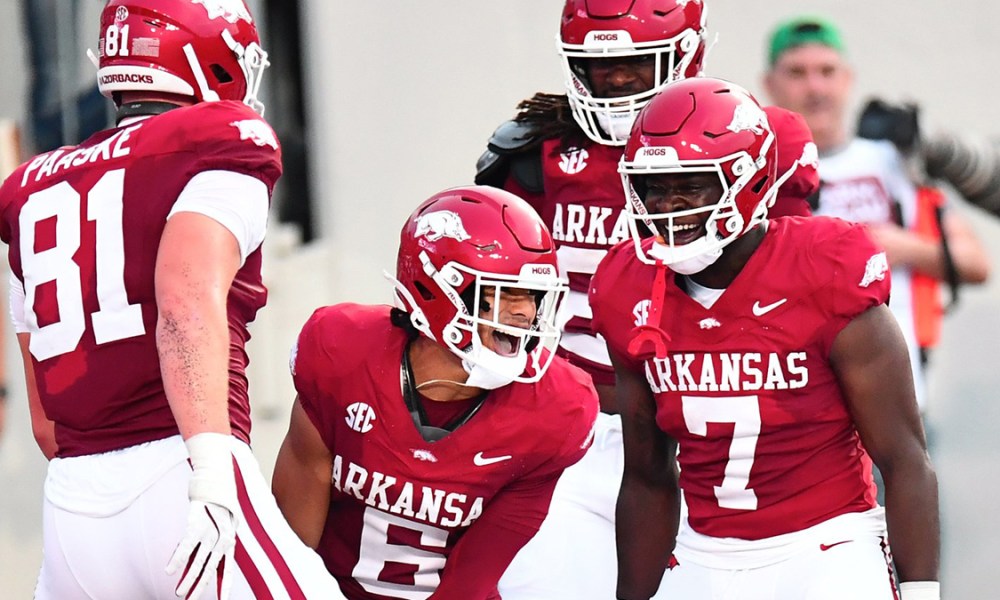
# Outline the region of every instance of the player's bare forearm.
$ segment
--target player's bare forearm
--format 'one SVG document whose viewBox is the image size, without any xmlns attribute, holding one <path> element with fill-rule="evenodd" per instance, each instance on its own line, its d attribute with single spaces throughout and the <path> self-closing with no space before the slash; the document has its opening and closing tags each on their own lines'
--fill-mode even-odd
<svg viewBox="0 0 1000 600">
<path fill-rule="evenodd" d="M 618 558 L 618 578 L 617 597 L 626 600 L 646 600 L 656 592 L 675 544 L 679 520 L 679 497 L 676 485 L 661 485 L 651 486 L 635 477 L 624 475 L 616 510 L 616 535 Z"/>
<path fill-rule="evenodd" d="M 216 222 L 200 214 L 181 213 L 169 219 L 161 240 L 156 269 L 156 291 L 158 314 L 156 337 L 164 388 L 180 432 L 185 439 L 202 432 L 229 433 L 228 398 L 229 335 L 227 315 L 227 297 L 239 263 L 239 253 L 232 235 Z"/>
<path fill-rule="evenodd" d="M 304 543 L 314 549 L 319 546 L 329 509 L 330 495 L 330 475 L 332 467 L 332 456 L 297 398 L 293 405 L 288 432 L 279 450 L 272 479 L 272 490 L 280 510 L 291 527 Z"/>
<path fill-rule="evenodd" d="M 888 527 L 889 540 L 900 581 L 937 581 L 939 576 L 940 536 L 938 489 L 936 475 L 925 453 L 919 460 L 907 460 L 901 464 L 886 465 L 881 469 L 885 485 L 886 516 Z"/>
<path fill-rule="evenodd" d="M 616 509 L 616 539 L 618 555 L 618 598 L 646 600 L 656 592 L 675 543 L 679 519 L 679 492 L 675 462 L 676 443 L 656 423 L 656 401 L 645 380 L 637 373 L 623 367 L 621 362 L 616 356 L 616 395 L 621 412 L 625 453 L 623 477 Z"/>
<path fill-rule="evenodd" d="M 166 302 L 161 305 L 157 328 L 157 345 L 165 391 L 180 432 L 185 439 L 202 432 L 229 433 L 228 404 L 228 330 L 224 312 L 206 302 L 191 299 L 187 301 Z"/>
</svg>

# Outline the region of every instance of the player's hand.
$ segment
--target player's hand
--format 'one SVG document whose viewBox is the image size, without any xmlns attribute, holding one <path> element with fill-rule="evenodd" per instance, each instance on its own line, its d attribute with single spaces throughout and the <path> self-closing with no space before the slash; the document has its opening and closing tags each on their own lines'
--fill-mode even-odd
<svg viewBox="0 0 1000 600">
<path fill-rule="evenodd" d="M 190 505 L 186 532 L 173 554 L 166 568 L 167 575 L 181 574 L 175 592 L 178 597 L 193 600 L 199 598 L 207 585 L 218 578 L 219 582 L 219 600 L 227 600 L 231 585 L 237 526 L 237 502 L 230 435 L 216 433 L 204 433 L 190 437 L 187 442 L 193 470 L 189 488 Z"/>
</svg>

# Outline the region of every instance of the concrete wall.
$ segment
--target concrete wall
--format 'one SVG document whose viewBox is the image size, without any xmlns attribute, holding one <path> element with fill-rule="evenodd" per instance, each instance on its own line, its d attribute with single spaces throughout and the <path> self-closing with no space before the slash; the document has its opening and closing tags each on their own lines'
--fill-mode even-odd
<svg viewBox="0 0 1000 600">
<path fill-rule="evenodd" d="M 361 3 L 338 0 L 302 0 L 307 47 L 311 162 L 323 240 L 303 249 L 293 246 L 294 233 L 272 228 L 266 276 L 271 290 L 270 304 L 254 327 L 252 385 L 256 405 L 255 450 L 268 474 L 284 431 L 292 392 L 286 368 L 288 349 L 300 325 L 316 305 L 344 300 L 383 303 L 390 295 L 381 271 L 393 268 L 400 223 L 416 204 L 439 189 L 471 182 L 475 161 L 494 126 L 511 116 L 517 101 L 539 90 L 558 92 L 563 87 L 553 44 L 562 0 L 506 0 L 490 3 L 461 0 L 375 0 Z M 804 10 L 831 17 L 841 24 L 858 72 L 858 100 L 869 94 L 921 101 L 927 123 L 988 135 L 1000 132 L 995 106 L 999 84 L 992 71 L 1000 52 L 995 36 L 1000 5 L 982 0 L 964 2 L 828 0 L 714 0 L 708 24 L 719 40 L 709 55 L 708 72 L 760 90 L 765 36 L 777 20 Z M 1000 482 L 988 476 L 1000 450 L 994 431 L 1000 412 L 993 390 L 1000 389 L 996 337 L 1000 329 L 1000 283 L 965 292 L 960 309 L 946 321 L 943 345 L 933 360 L 930 418 L 936 429 L 935 457 L 941 480 L 945 533 L 944 578 L 948 598 L 987 598 L 992 594 L 990 567 L 996 562 L 992 544 L 1000 530 L 990 499 L 1000 495 Z M 7 427 L 0 449 L 0 598 L 29 598 L 40 557 L 40 497 L 45 465 L 31 441 L 11 335 L 5 334 L 11 397 Z M 15 0 L 0 0 L 0 117 L 22 118 L 26 85 Z M 995 261 L 1000 262 L 1000 224 L 970 210 L 976 228 L 986 240 Z"/>
</svg>

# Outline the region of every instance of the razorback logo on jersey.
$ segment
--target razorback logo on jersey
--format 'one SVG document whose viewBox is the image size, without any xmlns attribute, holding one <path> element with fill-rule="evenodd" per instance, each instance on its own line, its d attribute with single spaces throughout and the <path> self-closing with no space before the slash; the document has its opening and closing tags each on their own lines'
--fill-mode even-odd
<svg viewBox="0 0 1000 600">
<path fill-rule="evenodd" d="M 242 0 L 192 0 L 193 3 L 202 5 L 208 13 L 209 18 L 213 19 L 221 17 L 230 23 L 236 23 L 236 21 L 242 19 L 249 23 L 253 22 L 250 13 Z"/>
<path fill-rule="evenodd" d="M 818 163 L 819 159 L 818 154 L 818 148 L 814 142 L 807 142 L 803 147 L 803 151 L 798 163 L 802 166 L 810 166 L 818 170 Z"/>
<path fill-rule="evenodd" d="M 884 280 L 886 274 L 889 270 L 889 268 L 885 252 L 881 252 L 870 257 L 866 264 L 865 272 L 859 286 L 863 288 L 867 287 L 877 281 Z"/>
<path fill-rule="evenodd" d="M 705 330 L 721 327 L 721 323 L 717 320 L 713 318 L 709 317 L 709 318 L 704 319 L 699 322 L 699 328 Z"/>
<path fill-rule="evenodd" d="M 266 145 L 278 150 L 278 143 L 275 135 L 272 129 L 263 121 L 259 119 L 246 119 L 248 120 L 236 121 L 229 124 L 239 129 L 241 140 L 249 140 L 262 147 Z"/>
<path fill-rule="evenodd" d="M 444 210 L 424 214 L 417 219 L 416 236 L 425 236 L 428 241 L 437 241 L 446 237 L 462 242 L 472 238 L 465 229 L 461 217 L 455 212 Z"/>
</svg>

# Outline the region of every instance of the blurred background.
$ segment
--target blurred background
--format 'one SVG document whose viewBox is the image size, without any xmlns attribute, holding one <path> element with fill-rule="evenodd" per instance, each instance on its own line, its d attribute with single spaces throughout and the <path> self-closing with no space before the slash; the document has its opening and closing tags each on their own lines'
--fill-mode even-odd
<svg viewBox="0 0 1000 600">
<path fill-rule="evenodd" d="M 271 299 L 252 328 L 251 396 L 255 405 L 254 449 L 269 477 L 294 392 L 287 371 L 288 351 L 301 325 L 315 307 L 340 301 L 387 302 L 391 296 L 381 272 L 393 269 L 400 225 L 416 204 L 445 187 L 471 183 L 476 160 L 496 125 L 513 116 L 516 103 L 537 91 L 560 92 L 563 86 L 555 42 L 562 0 L 507 0 L 491 3 L 456 0 L 346 2 L 342 0 L 250 0 L 272 65 L 264 79 L 267 114 L 284 144 L 286 175 L 276 193 L 265 266 Z M 1000 133 L 997 105 L 1000 83 L 990 67 L 1000 62 L 1000 41 L 996 36 L 1000 4 L 979 0 L 952 3 L 923 0 L 769 0 L 760 4 L 737 0 L 708 0 L 710 36 L 718 39 L 708 56 L 706 73 L 741 83 L 767 102 L 762 86 L 766 40 L 776 22 L 797 14 L 820 14 L 840 26 L 856 73 L 856 109 L 870 96 L 920 104 L 923 127 L 992 137 Z M 1000 368 L 1000 274 L 1000 221 L 960 203 L 990 251 L 995 266 L 991 284 L 962 290 L 960 305 L 945 320 L 943 340 L 931 361 L 929 414 L 942 499 L 944 597 L 953 600 L 995 598 L 996 539 L 1000 539 L 1000 520 L 993 509 L 1000 487 L 992 466 L 1000 457 Z M 0 0 L 0 120 L 21 130 L 24 157 L 35 150 L 29 137 L 30 48 L 20 4 L 47 1 L 58 8 L 43 25 L 41 45 L 59 56 L 61 107 L 57 115 L 64 132 L 74 132 L 81 110 L 71 109 L 94 86 L 94 71 L 84 53 L 95 46 L 101 0 Z M 3 328 L 4 365 L 10 397 L 0 444 L 0 599 L 30 598 L 40 559 L 40 503 L 46 463 L 31 438 L 20 362 L 9 325 Z"/>
</svg>

